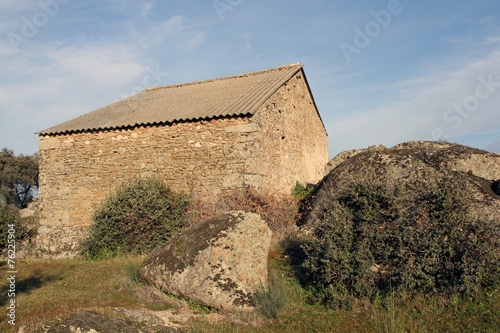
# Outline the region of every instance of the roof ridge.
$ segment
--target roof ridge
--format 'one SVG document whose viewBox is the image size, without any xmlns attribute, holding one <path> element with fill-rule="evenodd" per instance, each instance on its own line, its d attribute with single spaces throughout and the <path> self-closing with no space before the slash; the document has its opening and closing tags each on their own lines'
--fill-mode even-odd
<svg viewBox="0 0 500 333">
<path fill-rule="evenodd" d="M 274 71 L 278 71 L 292 67 L 302 68 L 304 66 L 300 62 L 298 63 L 290 64 L 273 68 L 257 71 L 222 77 L 206 80 L 188 82 L 186 83 L 175 84 L 163 86 L 159 86 L 147 88 L 142 90 L 143 92 L 152 91 L 171 88 L 175 88 L 193 85 L 212 82 L 232 79 L 253 76 L 258 75 Z"/>
</svg>

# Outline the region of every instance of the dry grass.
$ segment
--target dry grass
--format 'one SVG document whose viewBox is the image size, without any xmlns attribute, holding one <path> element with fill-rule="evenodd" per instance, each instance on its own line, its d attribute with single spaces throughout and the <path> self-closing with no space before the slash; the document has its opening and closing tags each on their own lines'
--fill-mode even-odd
<svg viewBox="0 0 500 333">
<path fill-rule="evenodd" d="M 20 261 L 17 265 L 16 286 L 16 327 L 25 326 L 25 332 L 32 332 L 58 319 L 65 318 L 79 311 L 97 309 L 101 312 L 112 307 L 135 307 L 137 303 L 132 287 L 131 281 L 127 278 L 126 267 L 132 263 L 142 261 L 141 257 L 127 257 L 109 261 L 57 260 Z M 9 299 L 7 298 L 8 282 L 5 276 L 5 262 L 2 262 L 2 277 L 0 283 L 0 305 L 5 308 Z M 3 314 L 0 318 L 0 331 L 7 331 L 13 328 L 7 322 L 7 317 Z"/>
<path fill-rule="evenodd" d="M 291 195 L 286 195 L 273 193 L 267 190 L 251 188 L 241 189 L 223 192 L 214 198 L 212 198 L 208 201 L 199 200 L 191 204 L 189 213 L 195 223 L 214 217 L 225 212 L 239 210 L 259 214 L 267 223 L 273 233 L 273 248 L 278 247 L 290 234 L 295 229 L 297 216 L 297 208 L 298 200 Z"/>
</svg>

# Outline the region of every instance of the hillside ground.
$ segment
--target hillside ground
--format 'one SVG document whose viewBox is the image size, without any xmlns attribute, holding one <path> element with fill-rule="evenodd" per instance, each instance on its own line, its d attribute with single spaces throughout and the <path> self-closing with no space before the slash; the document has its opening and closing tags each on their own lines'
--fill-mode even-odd
<svg viewBox="0 0 500 333">
<path fill-rule="evenodd" d="M 16 331 L 22 327 L 22 332 L 36 332 L 69 318 L 78 311 L 93 311 L 104 314 L 119 316 L 117 309 L 124 313 L 129 310 L 152 313 L 168 313 L 180 315 L 173 323 L 188 332 L 406 332 L 497 332 L 500 325 L 500 289 L 486 290 L 476 297 L 467 299 L 440 297 L 427 297 L 423 295 L 407 295 L 404 299 L 388 298 L 376 300 L 373 305 L 357 305 L 353 311 L 332 311 L 311 301 L 311 293 L 299 284 L 289 257 L 283 251 L 275 251 L 270 254 L 270 265 L 288 292 L 288 303 L 276 319 L 268 319 L 263 316 L 238 313 L 228 314 L 177 299 L 165 300 L 141 296 L 141 290 L 147 287 L 138 282 L 136 272 L 144 257 L 120 257 L 112 260 L 86 261 L 78 259 L 64 260 L 35 260 L 19 262 L 16 280 Z M 0 282 L 0 304 L 3 309 L 7 308 L 9 283 L 6 278 L 6 262 L 1 262 L 0 267 L 3 273 Z M 0 331 L 10 331 L 14 328 L 7 322 L 6 310 L 0 317 Z"/>
</svg>

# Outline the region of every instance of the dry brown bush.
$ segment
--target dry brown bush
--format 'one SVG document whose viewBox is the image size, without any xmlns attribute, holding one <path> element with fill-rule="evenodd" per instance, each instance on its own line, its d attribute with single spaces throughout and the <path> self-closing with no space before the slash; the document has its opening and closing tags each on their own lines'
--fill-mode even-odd
<svg viewBox="0 0 500 333">
<path fill-rule="evenodd" d="M 296 225 L 297 211 L 298 200 L 291 195 L 277 194 L 267 190 L 252 188 L 244 188 L 242 189 L 233 190 L 223 192 L 213 198 L 202 200 L 196 200 L 190 205 L 189 212 L 193 224 L 200 222 L 226 212 L 238 210 L 259 214 L 266 222 L 273 233 L 273 245 L 278 245 L 292 232 Z"/>
</svg>

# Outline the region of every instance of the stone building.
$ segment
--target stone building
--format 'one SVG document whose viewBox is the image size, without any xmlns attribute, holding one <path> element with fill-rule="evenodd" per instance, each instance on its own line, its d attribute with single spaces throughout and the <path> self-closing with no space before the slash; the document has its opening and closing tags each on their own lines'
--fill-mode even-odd
<svg viewBox="0 0 500 333">
<path fill-rule="evenodd" d="M 40 224 L 37 248 L 41 254 L 73 253 L 91 222 L 91 215 L 96 205 L 117 185 L 126 179 L 138 176 L 159 176 L 172 188 L 203 198 L 224 190 L 251 186 L 289 193 L 296 182 L 315 183 L 321 179 L 328 159 L 327 134 L 316 106 L 301 63 L 261 71 L 204 81 L 150 88 L 136 95 L 64 123 L 39 132 L 40 174 L 39 178 Z"/>
</svg>

